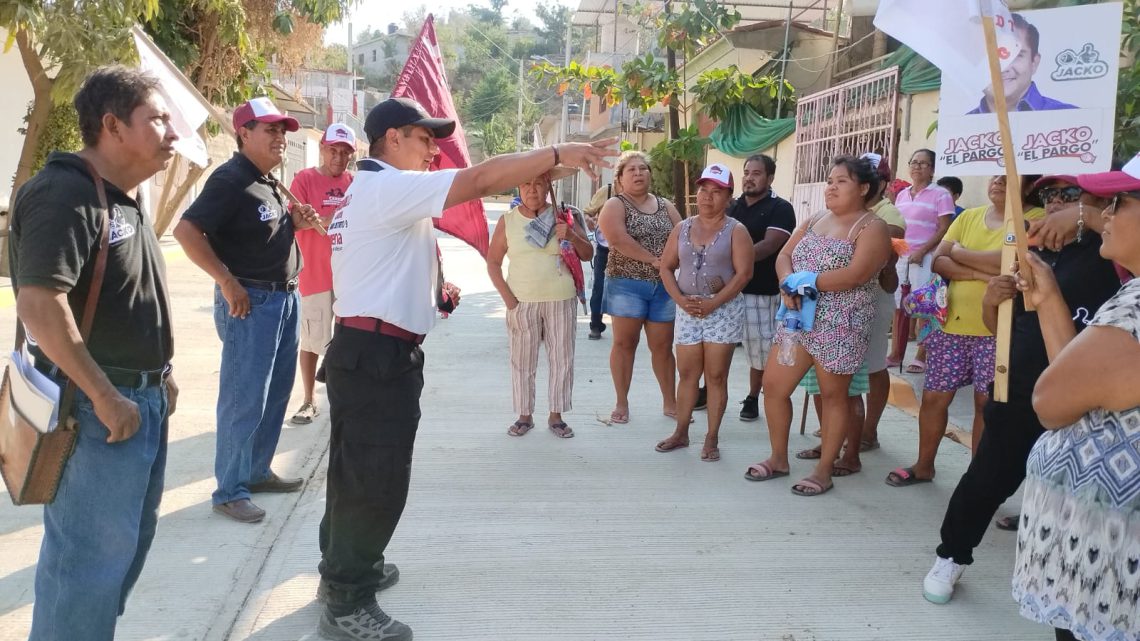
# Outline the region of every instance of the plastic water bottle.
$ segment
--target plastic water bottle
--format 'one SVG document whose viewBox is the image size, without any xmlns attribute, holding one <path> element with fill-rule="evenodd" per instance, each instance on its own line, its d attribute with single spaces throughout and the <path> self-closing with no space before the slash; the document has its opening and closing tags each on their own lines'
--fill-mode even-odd
<svg viewBox="0 0 1140 641">
<path fill-rule="evenodd" d="M 797 332 L 802 331 L 802 322 L 799 310 L 792 310 L 790 309 L 786 311 L 783 319 L 785 332 L 783 334 L 778 350 L 778 364 L 786 366 L 795 366 L 796 342 L 793 338 L 792 332 Z"/>
</svg>

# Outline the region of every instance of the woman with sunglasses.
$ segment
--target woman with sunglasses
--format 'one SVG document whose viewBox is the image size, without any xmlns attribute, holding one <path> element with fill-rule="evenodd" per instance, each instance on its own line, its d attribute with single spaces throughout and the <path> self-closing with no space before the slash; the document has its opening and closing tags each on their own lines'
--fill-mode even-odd
<svg viewBox="0 0 1140 641">
<path fill-rule="evenodd" d="M 1026 313 L 1021 299 L 1014 302 L 1007 402 L 987 401 L 983 411 L 984 428 L 968 468 L 959 481 L 949 501 L 941 527 L 935 562 L 923 581 L 923 595 L 929 601 L 942 604 L 951 600 L 955 587 L 966 566 L 973 563 L 973 551 L 981 542 L 998 508 L 1016 492 L 1026 475 L 1026 464 L 1031 448 L 1045 430 L 1034 410 L 1032 402 L 1034 385 L 1049 363 L 1038 313 Z M 1059 252 L 1043 247 L 1034 248 L 1034 254 L 1051 266 L 1055 281 L 1068 308 L 1067 317 L 1073 331 L 1080 331 L 1088 320 L 1119 288 L 1119 280 L 1110 262 L 1100 255 L 1102 222 L 1098 214 L 1109 201 L 1083 192 L 1078 203 L 1065 206 L 1055 200 L 1047 205 L 1047 219 L 1067 215 L 1067 208 L 1083 211 L 1085 223 L 1081 239 L 1062 245 Z M 1004 301 L 1018 296 L 1014 277 L 1006 275 L 990 279 L 982 301 L 983 320 L 989 330 L 996 333 L 998 306 Z M 1076 179 L 1069 177 L 1050 177 L 1037 184 L 1047 184 Z M 1031 243 L 1039 237 L 1031 235 Z"/>
<path fill-rule="evenodd" d="M 1057 640 L 1140 640 L 1140 412 L 1140 282 L 1134 280 L 1123 286 L 1087 323 L 1088 329 L 1077 334 L 1072 324 L 1070 308 L 1049 264 L 1033 255 L 1015 276 L 1018 290 L 1036 307 L 1049 360 L 1033 391 L 1033 408 L 1046 430 L 1029 455 L 1012 591 L 1024 617 L 1056 627 Z M 1076 181 L 1086 191 L 1112 200 L 1099 217 L 1102 223 L 1100 254 L 1135 273 L 1140 269 L 1140 154 L 1121 171 L 1081 176 Z"/>
</svg>

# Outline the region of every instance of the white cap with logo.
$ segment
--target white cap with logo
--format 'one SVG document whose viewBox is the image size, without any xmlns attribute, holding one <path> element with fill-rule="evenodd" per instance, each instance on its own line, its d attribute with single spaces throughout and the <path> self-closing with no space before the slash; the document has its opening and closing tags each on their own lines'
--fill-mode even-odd
<svg viewBox="0 0 1140 641">
<path fill-rule="evenodd" d="M 700 178 L 696 181 L 698 185 L 703 182 L 708 181 L 722 188 L 733 189 L 734 185 L 733 177 L 728 167 L 720 163 L 714 163 L 707 166 L 703 171 Z"/>
<path fill-rule="evenodd" d="M 345 144 L 355 151 L 356 149 L 356 137 L 351 128 L 344 124 L 340 123 L 333 123 L 327 127 L 321 142 L 328 145 L 337 144 Z"/>
</svg>

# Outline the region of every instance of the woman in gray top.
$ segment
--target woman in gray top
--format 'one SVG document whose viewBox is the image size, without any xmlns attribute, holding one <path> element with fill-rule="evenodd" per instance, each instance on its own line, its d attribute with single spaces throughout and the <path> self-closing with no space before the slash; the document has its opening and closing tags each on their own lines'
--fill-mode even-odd
<svg viewBox="0 0 1140 641">
<path fill-rule="evenodd" d="M 742 290 L 752 277 L 754 254 L 750 235 L 744 226 L 725 214 L 733 193 L 733 179 L 728 168 L 720 164 L 712 164 L 704 170 L 698 182 L 697 201 L 699 215 L 685 220 L 672 231 L 662 254 L 660 272 L 663 286 L 677 305 L 674 336 L 680 380 L 677 393 L 677 427 L 671 436 L 656 445 L 657 452 L 666 452 L 689 445 L 688 431 L 701 377 L 705 380 L 708 397 L 708 429 L 701 455 L 703 461 L 719 461 L 718 432 L 727 404 L 727 378 L 736 343 L 742 339 L 744 316 Z"/>
</svg>

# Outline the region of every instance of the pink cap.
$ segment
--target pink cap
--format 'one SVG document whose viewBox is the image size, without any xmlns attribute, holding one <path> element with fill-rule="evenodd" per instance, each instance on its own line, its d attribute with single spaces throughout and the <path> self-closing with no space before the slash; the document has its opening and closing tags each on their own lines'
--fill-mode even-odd
<svg viewBox="0 0 1140 641">
<path fill-rule="evenodd" d="M 698 185 L 703 182 L 707 181 L 723 188 L 733 189 L 734 185 L 733 176 L 727 166 L 719 163 L 714 163 L 707 166 L 703 171 L 700 178 L 696 181 Z"/>
<path fill-rule="evenodd" d="M 1133 159 L 1124 166 L 1122 171 L 1113 171 L 1082 175 L 1077 178 L 1077 182 L 1082 189 L 1097 196 L 1104 197 L 1110 197 L 1121 192 L 1140 190 L 1140 152 Z"/>
<path fill-rule="evenodd" d="M 352 150 L 356 151 L 356 137 L 354 132 L 347 125 L 339 123 L 335 123 L 328 126 L 321 141 L 325 145 L 342 144 L 349 146 Z"/>
<path fill-rule="evenodd" d="M 293 117 L 281 113 L 268 97 L 259 97 L 251 99 L 235 109 L 233 116 L 233 124 L 235 129 L 239 129 L 249 122 L 254 121 L 269 123 L 284 122 L 287 131 L 294 132 L 300 128 L 299 122 Z"/>
</svg>

